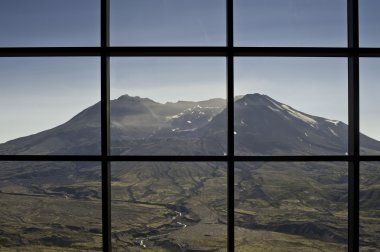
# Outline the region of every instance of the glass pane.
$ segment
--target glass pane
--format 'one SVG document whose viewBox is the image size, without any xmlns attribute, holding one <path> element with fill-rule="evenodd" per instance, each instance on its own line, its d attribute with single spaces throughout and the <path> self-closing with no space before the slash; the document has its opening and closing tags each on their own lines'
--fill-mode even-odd
<svg viewBox="0 0 380 252">
<path fill-rule="evenodd" d="M 380 1 L 376 0 L 359 0 L 359 20 L 360 42 L 360 47 L 380 47 L 380 31 L 378 27 L 380 26 L 380 16 L 378 15 L 378 11 L 380 8 Z"/>
<path fill-rule="evenodd" d="M 378 99 L 378 95 L 380 91 L 380 86 L 378 82 L 380 78 L 380 58 L 361 58 L 360 61 L 360 130 L 363 134 L 360 135 L 360 140 L 361 154 L 368 155 L 380 155 L 380 129 L 379 131 L 380 121 L 379 117 L 380 109 L 380 103 Z"/>
<path fill-rule="evenodd" d="M 221 46 L 225 45 L 226 29 L 226 19 L 225 0 L 209 0 L 205 1 L 201 0 L 184 1 L 172 0 L 159 1 L 153 0 L 111 0 L 111 44 L 119 46 Z"/>
<path fill-rule="evenodd" d="M 153 163 L 141 162 L 121 162 L 112 164 L 112 248 L 117 251 L 146 249 L 152 251 L 226 251 L 227 231 L 226 209 L 227 193 L 226 163 L 179 163 L 157 162 Z"/>
<path fill-rule="evenodd" d="M 95 162 L 0 162 L 0 211 L 1 216 L 0 221 L 0 251 L 102 251 L 101 194 L 101 173 L 100 164 Z"/>
<path fill-rule="evenodd" d="M 255 163 L 236 163 L 235 171 L 235 251 L 347 251 L 347 227 L 348 218 L 347 208 L 348 188 L 347 167 L 346 163 L 298 162 L 271 162 L 264 163 L 259 162 Z"/>
<path fill-rule="evenodd" d="M 360 168 L 360 237 L 360 251 L 364 252 L 379 251 L 380 249 L 380 206 L 379 202 L 380 186 L 380 175 L 379 171 L 380 167 L 380 162 L 362 162 Z"/>
<path fill-rule="evenodd" d="M 38 155 L 53 154 L 70 154 L 74 155 L 81 154 L 100 154 L 100 108 L 99 104 L 100 96 L 100 75 L 98 58 L 55 58 L 0 58 L 0 85 L 1 89 L 0 110 L 1 117 L 0 122 L 0 155 L 11 154 L 34 154 Z"/>
<path fill-rule="evenodd" d="M 235 154 L 241 155 L 345 155 L 347 151 L 347 71 L 347 60 L 338 58 L 272 58 L 237 58 L 235 62 L 235 92 L 236 96 L 235 107 Z"/>
<path fill-rule="evenodd" d="M 236 0 L 234 6 L 235 45 L 240 46 L 254 46 L 275 47 L 279 46 L 300 47 L 306 47 L 310 46 L 319 47 L 347 47 L 347 18 L 346 0 L 311 0 L 307 1 L 301 0 Z"/>
<path fill-rule="evenodd" d="M 111 124 L 111 152 L 115 155 L 224 155 L 226 151 L 226 126 L 227 122 L 225 109 L 226 105 L 226 75 L 225 58 L 148 58 L 111 58 Z"/>
<path fill-rule="evenodd" d="M 15 47 L 70 46 L 99 46 L 100 38 L 100 0 L 57 0 L 53 1 L 49 0 L 0 0 L 0 34 L 3 34 L 0 38 L 0 47 Z"/>
</svg>

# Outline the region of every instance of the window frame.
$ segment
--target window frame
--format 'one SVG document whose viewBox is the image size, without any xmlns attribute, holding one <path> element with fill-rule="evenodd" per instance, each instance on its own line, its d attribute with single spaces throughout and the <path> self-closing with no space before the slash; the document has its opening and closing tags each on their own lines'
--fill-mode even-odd
<svg viewBox="0 0 380 252">
<path fill-rule="evenodd" d="M 227 163 L 228 170 L 227 177 L 227 196 L 228 222 L 227 243 L 228 251 L 234 251 L 234 162 L 249 161 L 287 162 L 296 161 L 344 161 L 348 163 L 348 252 L 359 251 L 359 166 L 361 161 L 380 161 L 380 155 L 365 156 L 360 154 L 359 103 L 359 58 L 364 57 L 380 57 L 380 48 L 359 48 L 359 0 L 347 0 L 347 47 L 342 48 L 326 47 L 235 47 L 233 32 L 234 0 L 226 0 L 226 46 L 204 47 L 111 47 L 109 42 L 110 18 L 110 0 L 100 0 L 101 10 L 100 21 L 101 42 L 99 47 L 28 47 L 0 48 L 0 57 L 37 57 L 78 56 L 99 57 L 101 62 L 101 154 L 92 156 L 88 155 L 0 155 L 0 161 L 100 161 L 102 166 L 102 219 L 103 251 L 111 251 L 111 170 L 110 163 L 114 161 L 134 161 L 157 162 L 167 161 L 172 162 L 204 162 L 221 161 Z M 121 56 L 142 57 L 146 56 L 191 57 L 222 57 L 226 58 L 227 72 L 227 156 L 113 156 L 110 152 L 110 57 L 119 57 Z M 343 57 L 348 59 L 348 155 L 320 156 L 235 156 L 234 151 L 234 57 Z"/>
</svg>

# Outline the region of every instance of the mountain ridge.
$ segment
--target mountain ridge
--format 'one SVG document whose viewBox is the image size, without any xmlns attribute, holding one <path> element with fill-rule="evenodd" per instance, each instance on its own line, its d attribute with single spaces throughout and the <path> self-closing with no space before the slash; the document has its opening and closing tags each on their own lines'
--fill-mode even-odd
<svg viewBox="0 0 380 252">
<path fill-rule="evenodd" d="M 225 99 L 215 98 L 196 102 L 184 101 L 160 103 L 148 98 L 143 98 L 136 96 L 123 95 L 116 99 L 110 101 L 111 131 L 111 145 L 114 154 L 118 155 L 123 153 L 149 155 L 144 146 L 149 142 L 152 145 L 162 144 L 162 139 L 173 139 L 173 144 L 183 144 L 187 141 L 193 143 L 198 150 L 189 151 L 189 155 L 221 155 L 226 152 L 227 107 Z M 234 102 L 235 112 L 235 155 L 306 155 L 310 154 L 321 155 L 347 155 L 348 137 L 348 126 L 342 122 L 321 117 L 307 114 L 265 95 L 256 93 L 241 96 Z M 32 135 L 12 140 L 0 145 L 0 154 L 100 154 L 100 101 L 80 112 L 65 123 L 51 129 Z M 363 151 L 367 153 L 380 153 L 380 142 L 361 134 L 361 146 Z M 218 151 L 213 151 L 215 144 L 219 146 Z M 172 150 L 163 154 L 177 154 Z"/>
</svg>

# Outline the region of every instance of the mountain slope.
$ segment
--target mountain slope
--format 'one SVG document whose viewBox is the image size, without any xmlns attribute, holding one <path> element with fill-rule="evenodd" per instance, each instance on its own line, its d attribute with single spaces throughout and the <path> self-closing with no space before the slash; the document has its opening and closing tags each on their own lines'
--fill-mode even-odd
<svg viewBox="0 0 380 252">
<path fill-rule="evenodd" d="M 188 102 L 182 101 L 175 103 L 171 103 L 161 104 L 149 99 L 124 95 L 110 102 L 111 130 L 111 137 L 113 152 L 115 154 L 119 154 L 135 145 L 134 141 L 139 142 L 144 139 L 156 134 L 168 133 L 175 131 L 181 132 L 202 126 L 225 107 L 225 100 L 221 99 L 214 99 L 197 102 Z M 34 154 L 41 155 L 39 154 L 78 155 L 76 154 L 89 155 L 100 154 L 100 102 L 81 112 L 66 123 L 54 128 L 29 136 L 19 138 L 0 145 L 0 155 L 12 154 L 27 155 Z M 169 137 L 165 134 L 161 137 Z M 191 123 L 187 123 L 191 119 Z"/>
<path fill-rule="evenodd" d="M 236 142 L 240 144 L 242 154 L 247 153 L 278 154 L 337 154 L 344 155 L 347 151 L 347 126 L 340 122 L 336 121 L 331 121 L 326 119 L 305 114 L 294 109 L 284 104 L 278 102 L 264 95 L 252 94 L 254 95 L 247 95 L 236 103 L 235 129 L 236 133 Z"/>
<path fill-rule="evenodd" d="M 125 95 L 111 101 L 111 143 L 112 153 L 116 155 L 130 154 L 174 155 L 178 154 L 193 155 L 223 155 L 226 151 L 226 117 L 227 113 L 224 99 L 214 99 L 197 102 L 158 103 L 146 98 L 134 97 Z M 235 154 L 244 155 L 250 154 L 261 155 L 343 155 L 347 154 L 348 138 L 348 127 L 344 123 L 306 114 L 264 95 L 256 94 L 248 94 L 235 101 Z M 100 154 L 100 104 L 98 103 L 83 111 L 61 126 L 30 136 L 17 139 L 0 145 L 0 154 Z M 380 142 L 361 134 L 361 148 L 366 153 L 379 153 Z"/>
</svg>

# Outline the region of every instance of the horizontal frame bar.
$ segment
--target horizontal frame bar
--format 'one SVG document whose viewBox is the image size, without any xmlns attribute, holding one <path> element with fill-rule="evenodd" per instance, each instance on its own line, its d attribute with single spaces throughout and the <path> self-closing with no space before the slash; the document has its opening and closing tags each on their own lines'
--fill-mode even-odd
<svg viewBox="0 0 380 252">
<path fill-rule="evenodd" d="M 331 48 L 309 47 L 236 47 L 232 48 L 222 47 L 108 47 L 104 48 L 98 47 L 46 47 L 42 48 L 36 47 L 25 47 L 23 48 L 0 48 L 0 57 L 71 57 L 100 56 L 104 54 L 108 56 L 117 57 L 121 57 L 125 56 L 134 57 L 176 56 L 183 57 L 226 57 L 231 53 L 236 57 L 252 56 L 273 57 L 347 57 L 359 54 L 360 57 L 380 57 L 380 48 L 362 48 L 358 49 L 350 48 Z"/>
<path fill-rule="evenodd" d="M 42 48 L 36 47 L 26 47 L 24 48 L 0 48 L 0 57 L 68 57 L 97 56 L 101 56 L 102 49 L 99 47 L 53 47 L 45 48 L 47 47 Z"/>
<path fill-rule="evenodd" d="M 235 156 L 231 157 L 225 156 L 111 156 L 113 155 L 105 157 L 100 155 L 47 155 L 0 155 L 0 161 L 99 161 L 117 162 L 119 161 L 164 162 L 226 162 L 230 161 L 239 162 L 262 161 L 272 162 L 301 161 L 309 162 L 312 161 L 338 161 L 351 162 L 355 160 L 355 156 L 351 155 L 340 155 L 308 156 Z M 358 160 L 362 162 L 367 161 L 380 161 L 380 156 L 376 155 L 377 156 L 360 156 Z"/>
</svg>

